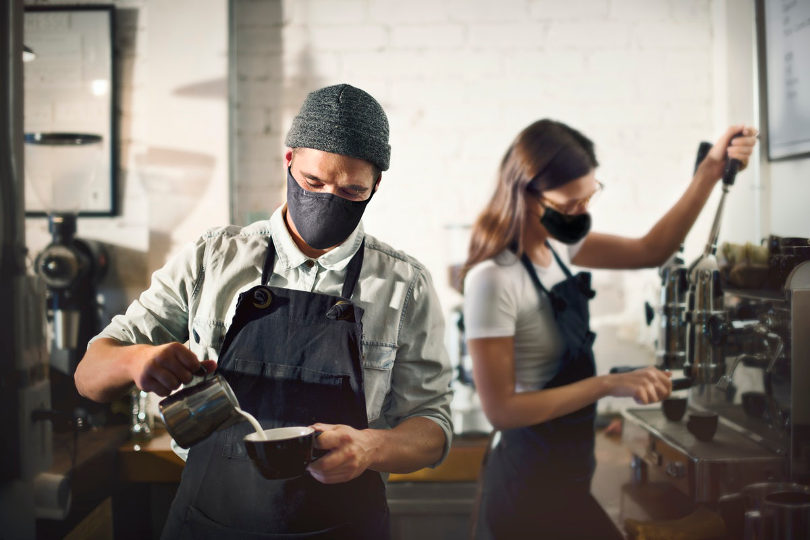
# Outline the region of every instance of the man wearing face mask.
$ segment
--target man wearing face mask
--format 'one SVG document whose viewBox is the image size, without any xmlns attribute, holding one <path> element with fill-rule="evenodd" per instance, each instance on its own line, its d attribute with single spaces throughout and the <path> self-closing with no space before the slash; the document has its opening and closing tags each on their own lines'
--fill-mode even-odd
<svg viewBox="0 0 810 540">
<path fill-rule="evenodd" d="M 699 166 L 685 193 L 643 237 L 629 238 L 592 232 L 588 208 L 603 187 L 596 177 L 597 162 L 592 142 L 580 132 L 555 120 L 539 120 L 521 131 L 503 158 L 494 195 L 473 227 L 468 258 L 464 268 L 464 321 L 475 381 L 484 412 L 501 436 L 487 457 L 475 538 L 623 538 L 589 492 L 594 466 L 594 423 L 597 400 L 604 396 L 631 397 L 644 404 L 660 401 L 672 391 L 669 374 L 651 367 L 623 374 L 596 375 L 592 346 L 595 336 L 590 330 L 588 304 L 593 295 L 589 272 L 572 273 L 569 263 L 595 268 L 640 268 L 660 265 L 676 251 L 721 176 L 727 159 L 737 159 L 745 166 L 756 141 L 754 128 L 733 125 L 717 142 Z"/>
<path fill-rule="evenodd" d="M 448 452 L 452 431 L 449 408 L 451 371 L 443 343 L 443 317 L 429 274 L 419 262 L 364 233 L 361 217 L 389 166 L 388 121 L 378 101 L 362 90 L 343 84 L 317 90 L 308 95 L 286 138 L 287 203 L 267 220 L 243 228 L 227 227 L 209 231 L 154 274 L 151 287 L 92 342 L 76 373 L 77 387 L 84 396 L 103 401 L 118 396 L 132 385 L 164 396 L 185 382 L 202 366 L 227 378 L 242 409 L 257 417 L 263 428 L 309 425 L 322 432 L 315 445 L 327 453 L 309 465 L 307 474 L 293 479 L 267 480 L 258 474 L 241 441 L 252 429 L 246 421 L 217 432 L 190 449 L 183 477 L 162 536 L 168 538 L 389 538 L 388 512 L 381 473 L 408 472 L 438 464 Z"/>
</svg>

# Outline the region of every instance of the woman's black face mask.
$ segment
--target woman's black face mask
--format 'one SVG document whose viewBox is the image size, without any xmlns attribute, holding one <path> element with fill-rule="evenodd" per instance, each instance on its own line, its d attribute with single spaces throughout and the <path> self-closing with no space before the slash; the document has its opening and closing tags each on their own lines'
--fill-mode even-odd
<svg viewBox="0 0 810 540">
<path fill-rule="evenodd" d="M 591 217 L 589 213 L 585 213 L 573 215 L 564 214 L 555 210 L 549 206 L 545 206 L 540 221 L 552 237 L 566 244 L 575 244 L 584 238 L 589 232 L 591 225 Z"/>
</svg>

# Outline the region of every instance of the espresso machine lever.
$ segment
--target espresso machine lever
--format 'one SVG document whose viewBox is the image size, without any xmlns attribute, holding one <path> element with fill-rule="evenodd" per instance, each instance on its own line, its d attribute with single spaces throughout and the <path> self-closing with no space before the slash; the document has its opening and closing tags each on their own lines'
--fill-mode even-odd
<svg viewBox="0 0 810 540">
<path fill-rule="evenodd" d="M 724 328 L 727 316 L 723 303 L 723 294 L 716 254 L 720 226 L 726 197 L 735 180 L 740 164 L 739 160 L 729 159 L 726 164 L 722 180 L 722 192 L 709 237 L 703 253 L 689 268 L 689 300 L 687 312 L 685 375 L 697 384 L 713 384 L 719 382 L 725 371 L 722 332 L 717 331 Z M 701 149 L 705 148 L 708 143 L 701 143 Z"/>
</svg>

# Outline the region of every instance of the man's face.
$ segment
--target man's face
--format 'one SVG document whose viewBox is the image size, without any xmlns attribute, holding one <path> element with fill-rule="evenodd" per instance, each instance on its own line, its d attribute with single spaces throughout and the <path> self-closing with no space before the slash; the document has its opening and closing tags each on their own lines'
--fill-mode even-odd
<svg viewBox="0 0 810 540">
<path fill-rule="evenodd" d="M 290 168 L 292 176 L 302 189 L 312 192 L 329 193 L 352 201 L 362 201 L 369 198 L 380 178 L 373 165 L 365 160 L 308 148 L 299 148 L 294 150 L 288 149 L 285 156 L 287 164 Z"/>
</svg>

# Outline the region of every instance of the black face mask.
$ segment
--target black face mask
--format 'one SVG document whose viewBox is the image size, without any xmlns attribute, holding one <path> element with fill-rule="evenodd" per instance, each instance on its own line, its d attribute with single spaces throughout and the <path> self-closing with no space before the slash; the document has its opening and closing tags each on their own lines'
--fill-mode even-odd
<svg viewBox="0 0 810 540">
<path fill-rule="evenodd" d="M 359 201 L 353 201 L 328 193 L 318 193 L 305 190 L 295 181 L 288 167 L 287 190 L 287 208 L 291 218 L 298 232 L 307 244 L 316 249 L 325 249 L 340 244 L 351 234 L 358 225 L 371 196 L 367 200 Z"/>
<path fill-rule="evenodd" d="M 590 214 L 585 213 L 574 215 L 563 214 L 549 207 L 545 207 L 544 212 L 540 219 L 541 224 L 544 226 L 551 236 L 560 241 L 567 244 L 574 244 L 583 239 L 589 232 L 591 225 L 591 219 Z"/>
</svg>

